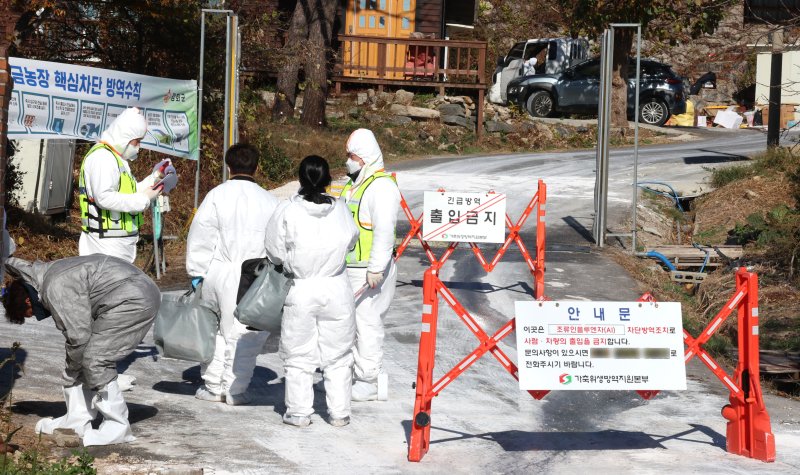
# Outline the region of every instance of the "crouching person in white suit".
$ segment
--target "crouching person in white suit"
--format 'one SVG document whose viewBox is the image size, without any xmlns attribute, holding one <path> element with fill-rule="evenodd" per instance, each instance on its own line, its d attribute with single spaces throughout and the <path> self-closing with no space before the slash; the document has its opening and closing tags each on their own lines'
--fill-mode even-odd
<svg viewBox="0 0 800 475">
<path fill-rule="evenodd" d="M 52 434 L 55 429 L 73 429 L 83 440 L 84 446 L 116 444 L 135 440 L 128 419 L 128 409 L 118 385 L 116 363 L 132 353 L 151 327 L 160 306 L 160 291 L 153 281 L 133 265 L 120 259 L 101 254 L 63 259 L 49 263 L 31 262 L 11 257 L 4 265 L 12 279 L 3 300 L 7 318 L 10 322 L 20 324 L 32 316 L 42 319 L 52 315 L 57 328 L 62 331 L 66 339 L 66 362 L 63 391 L 67 407 L 67 414 L 56 419 L 48 418 L 38 421 L 35 428 L 38 433 Z M 93 429 L 91 423 L 99 413 L 104 417 L 99 429 Z"/>
</svg>

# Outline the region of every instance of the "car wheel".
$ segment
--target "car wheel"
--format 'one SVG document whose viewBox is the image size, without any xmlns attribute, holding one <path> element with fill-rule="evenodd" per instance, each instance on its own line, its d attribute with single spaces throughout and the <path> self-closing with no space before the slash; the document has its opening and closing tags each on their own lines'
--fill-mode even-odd
<svg viewBox="0 0 800 475">
<path fill-rule="evenodd" d="M 670 114 L 667 105 L 662 101 L 656 98 L 652 98 L 640 106 L 640 113 L 639 117 L 641 122 L 652 125 L 661 126 L 666 122 Z"/>
<path fill-rule="evenodd" d="M 549 93 L 545 91 L 536 91 L 530 95 L 527 101 L 527 109 L 530 115 L 534 117 L 548 117 L 553 113 L 554 105 L 553 99 Z"/>
</svg>

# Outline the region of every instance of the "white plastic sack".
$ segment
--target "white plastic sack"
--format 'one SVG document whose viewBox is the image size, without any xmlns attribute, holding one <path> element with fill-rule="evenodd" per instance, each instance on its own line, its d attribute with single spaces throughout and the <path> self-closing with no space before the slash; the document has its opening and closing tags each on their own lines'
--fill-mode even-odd
<svg viewBox="0 0 800 475">
<path fill-rule="evenodd" d="M 292 276 L 285 274 L 281 265 L 277 267 L 267 259 L 263 259 L 258 265 L 254 273 L 256 277 L 245 294 L 238 303 L 234 315 L 242 324 L 260 330 L 265 330 L 275 333 L 279 332 L 283 313 L 283 307 L 289 291 L 294 282 Z"/>
<path fill-rule="evenodd" d="M 161 305 L 154 324 L 154 336 L 155 344 L 160 354 L 165 357 L 203 363 L 210 361 L 214 354 L 216 335 L 219 325 L 219 318 L 216 308 L 212 304 L 201 299 L 200 294 L 201 286 L 182 295 L 170 294 L 162 294 Z"/>
</svg>

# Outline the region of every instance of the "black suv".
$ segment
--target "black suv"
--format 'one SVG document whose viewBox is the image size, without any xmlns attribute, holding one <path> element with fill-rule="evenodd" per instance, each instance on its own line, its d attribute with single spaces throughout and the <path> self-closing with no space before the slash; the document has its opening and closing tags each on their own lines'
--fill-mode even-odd
<svg viewBox="0 0 800 475">
<path fill-rule="evenodd" d="M 599 93 L 600 59 L 590 59 L 565 70 L 559 74 L 542 74 L 517 78 L 508 83 L 507 94 L 508 100 L 524 108 L 534 117 L 548 117 L 557 112 L 578 113 L 597 113 Z M 671 114 L 683 114 L 686 107 L 683 88 L 683 80 L 668 65 L 650 60 L 641 60 L 641 66 L 639 118 L 641 122 L 659 126 L 664 124 Z M 634 112 L 635 60 L 631 60 L 629 65 L 628 96 L 628 114 L 631 118 Z"/>
</svg>

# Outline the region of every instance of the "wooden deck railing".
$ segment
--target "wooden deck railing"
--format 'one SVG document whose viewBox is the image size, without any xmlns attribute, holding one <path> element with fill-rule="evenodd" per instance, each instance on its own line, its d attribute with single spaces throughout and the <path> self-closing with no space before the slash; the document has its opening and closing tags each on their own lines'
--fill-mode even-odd
<svg viewBox="0 0 800 475">
<path fill-rule="evenodd" d="M 334 82 L 361 82 L 379 85 L 401 85 L 413 80 L 415 86 L 452 87 L 457 88 L 478 89 L 485 88 L 486 42 L 379 37 L 344 35 L 338 37 L 341 43 L 338 60 L 334 72 Z"/>
<path fill-rule="evenodd" d="M 341 45 L 332 78 L 337 94 L 341 93 L 341 83 L 375 84 L 380 91 L 386 86 L 438 87 L 440 95 L 444 95 L 444 88 L 468 89 L 477 91 L 477 135 L 480 140 L 483 129 L 483 101 L 486 87 L 485 74 L 487 43 L 482 41 L 466 41 L 339 35 Z"/>
</svg>

